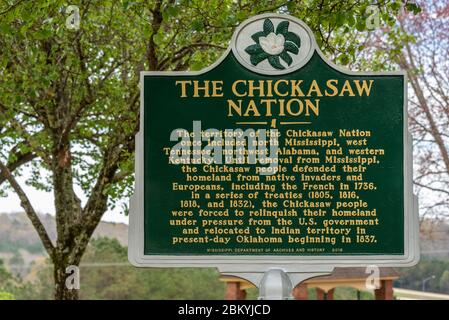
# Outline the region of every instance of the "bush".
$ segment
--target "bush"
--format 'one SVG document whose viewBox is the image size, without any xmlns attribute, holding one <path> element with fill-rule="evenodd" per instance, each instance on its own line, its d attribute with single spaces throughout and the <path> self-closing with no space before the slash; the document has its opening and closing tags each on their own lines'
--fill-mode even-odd
<svg viewBox="0 0 449 320">
<path fill-rule="evenodd" d="M 14 300 L 14 297 L 11 293 L 5 292 L 0 291 L 0 300 Z"/>
</svg>

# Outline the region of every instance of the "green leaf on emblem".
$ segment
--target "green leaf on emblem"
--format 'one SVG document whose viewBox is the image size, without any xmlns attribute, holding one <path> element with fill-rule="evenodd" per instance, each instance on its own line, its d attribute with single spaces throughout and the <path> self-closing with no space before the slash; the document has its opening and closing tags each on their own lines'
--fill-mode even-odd
<svg viewBox="0 0 449 320">
<path fill-rule="evenodd" d="M 282 60 L 284 61 L 290 66 L 293 61 L 289 54 L 285 51 L 284 51 L 279 55 Z"/>
<path fill-rule="evenodd" d="M 288 32 L 289 22 L 287 21 L 283 21 L 279 23 L 276 29 L 276 34 L 281 34 L 285 37 Z"/>
<path fill-rule="evenodd" d="M 269 55 L 268 60 L 271 66 L 277 69 L 282 70 L 286 68 L 280 63 L 279 56 L 270 56 Z"/>
<path fill-rule="evenodd" d="M 251 55 L 250 60 L 253 65 L 256 65 L 262 61 L 266 59 L 271 55 L 267 54 L 269 53 L 263 52 L 262 53 Z"/>
<path fill-rule="evenodd" d="M 261 32 L 258 32 L 252 35 L 251 37 L 258 45 L 259 43 L 259 39 L 261 36 L 265 36 L 265 35 L 264 31 L 259 31 Z"/>
<path fill-rule="evenodd" d="M 290 41 L 294 43 L 297 47 L 300 47 L 300 37 L 294 33 L 292 32 L 287 32 L 286 36 L 285 34 L 284 36 L 286 41 Z"/>
<path fill-rule="evenodd" d="M 266 18 L 263 25 L 263 29 L 264 33 L 266 36 L 274 31 L 274 26 L 270 19 Z"/>
<path fill-rule="evenodd" d="M 285 45 L 285 50 L 289 52 L 291 52 L 295 54 L 298 54 L 299 50 L 297 46 L 290 42 L 285 42 L 284 47 Z"/>
<path fill-rule="evenodd" d="M 253 44 L 255 45 L 248 46 L 245 50 L 247 53 L 251 55 L 260 53 L 264 52 L 260 45 L 258 44 Z"/>
</svg>

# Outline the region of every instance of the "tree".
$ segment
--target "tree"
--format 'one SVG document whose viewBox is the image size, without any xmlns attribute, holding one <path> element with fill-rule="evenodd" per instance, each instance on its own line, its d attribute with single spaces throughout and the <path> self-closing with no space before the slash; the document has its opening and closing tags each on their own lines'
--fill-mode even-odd
<svg viewBox="0 0 449 320">
<path fill-rule="evenodd" d="M 405 268 L 401 269 L 401 274 L 399 279 L 395 281 L 395 286 L 415 290 L 422 290 L 423 281 L 427 279 L 426 290 L 430 292 L 436 292 L 448 294 L 449 287 L 447 281 L 449 277 L 449 272 L 447 272 L 449 265 L 449 261 L 428 258 L 424 257 L 419 263 L 419 264 L 411 268 Z M 435 278 L 430 280 L 427 278 L 435 276 Z"/>
<path fill-rule="evenodd" d="M 422 195 L 422 216 L 445 217 L 449 216 L 449 102 L 449 67 L 447 63 L 447 53 L 449 49 L 449 27 L 448 23 L 449 3 L 434 1 L 423 3 L 421 14 L 415 17 L 403 15 L 399 21 L 402 30 L 414 35 L 414 40 L 405 42 L 404 48 L 401 52 L 399 64 L 407 72 L 412 93 L 409 110 L 410 120 L 410 129 L 415 139 L 417 171 L 413 181 Z"/>
<path fill-rule="evenodd" d="M 291 1 L 175 0 L 127 1 L 106 0 L 101 2 L 87 0 L 73 1 L 69 8 L 63 0 L 45 0 L 33 1 L 7 0 L 0 5 L 0 172 L 0 185 L 18 195 L 22 206 L 37 232 L 53 264 L 56 299 L 76 299 L 79 292 L 65 288 L 66 267 L 79 264 L 91 237 L 105 211 L 132 192 L 134 137 L 139 129 L 139 72 L 143 70 L 197 70 L 215 61 L 227 45 L 233 30 L 239 23 L 251 15 L 267 12 L 285 12 L 301 18 L 313 28 L 322 49 L 335 60 L 345 64 L 351 61 L 361 48 L 358 39 L 366 35 L 366 13 L 371 1 L 330 1 L 314 0 L 305 2 Z M 54 192 L 57 239 L 53 243 L 17 178 L 23 175 L 25 168 L 32 171 L 26 183 L 34 188 Z M 383 12 L 381 20 L 392 20 L 399 10 L 389 1 L 379 1 L 376 6 Z"/>
<path fill-rule="evenodd" d="M 430 230 L 428 221 L 437 221 L 433 218 L 444 218 L 449 216 L 449 93 L 449 68 L 447 64 L 447 53 L 449 49 L 449 4 L 438 0 L 431 1 L 421 1 L 419 8 L 415 8 L 415 15 L 402 11 L 395 24 L 380 30 L 376 33 L 376 37 L 372 37 L 369 45 L 373 50 L 367 55 L 372 57 L 374 51 L 380 66 L 396 69 L 400 68 L 407 72 L 409 83 L 408 102 L 409 130 L 413 136 L 414 154 L 414 179 L 415 189 L 420 198 L 420 207 L 421 221 L 427 221 L 422 225 L 422 231 Z"/>
</svg>

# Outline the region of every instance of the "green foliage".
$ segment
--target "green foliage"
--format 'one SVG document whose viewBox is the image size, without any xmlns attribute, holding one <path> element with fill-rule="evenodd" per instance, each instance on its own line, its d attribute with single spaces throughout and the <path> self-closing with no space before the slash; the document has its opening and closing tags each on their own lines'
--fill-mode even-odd
<svg viewBox="0 0 449 320">
<path fill-rule="evenodd" d="M 2 284 L 4 284 L 11 279 L 12 279 L 12 275 L 5 269 L 3 260 L 0 259 L 0 289 L 2 286 Z"/>
<path fill-rule="evenodd" d="M 432 292 L 449 294 L 449 260 L 441 260 L 425 258 L 422 258 L 418 265 L 412 268 L 401 269 L 401 275 L 399 279 L 395 281 L 394 285 L 402 288 L 422 291 L 422 284 L 423 280 L 434 275 L 436 279 L 432 279 L 426 282 L 426 291 Z"/>
<path fill-rule="evenodd" d="M 11 293 L 5 292 L 0 291 L 0 300 L 12 300 L 16 299 L 14 297 Z"/>
<path fill-rule="evenodd" d="M 224 286 L 218 279 L 217 271 L 209 269 L 138 269 L 127 265 L 127 248 L 121 246 L 116 239 L 101 238 L 92 241 L 83 260 L 87 267 L 81 267 L 82 279 L 82 287 L 81 298 L 86 299 L 222 299 L 224 295 Z M 92 263 L 96 264 L 109 263 L 113 264 L 103 267 L 88 266 Z M 125 265 L 112 265 L 122 261 Z"/>
<path fill-rule="evenodd" d="M 20 300 L 25 299 L 34 299 L 39 298 L 40 294 L 38 286 L 30 283 L 24 283 L 22 280 L 15 277 L 9 272 L 6 269 L 4 265 L 2 260 L 0 260 L 0 300 L 9 300 L 16 299 Z"/>
<path fill-rule="evenodd" d="M 34 242 L 30 243 L 26 241 L 22 241 L 12 240 L 8 238 L 3 238 L 0 242 L 0 252 L 10 252 L 14 253 L 18 252 L 19 249 L 24 249 L 28 251 L 30 253 L 39 253 L 44 252 L 44 250 L 43 245 L 39 242 Z"/>
<path fill-rule="evenodd" d="M 116 239 L 101 238 L 92 240 L 87 250 L 80 269 L 81 288 L 80 295 L 81 299 L 161 299 L 224 299 L 224 284 L 218 280 L 219 274 L 215 269 L 185 268 L 153 269 L 137 268 L 130 266 L 127 260 L 127 248 L 120 245 Z M 51 298 L 51 267 L 40 268 L 38 280 L 35 284 L 35 298 L 44 299 Z"/>
<path fill-rule="evenodd" d="M 334 296 L 334 300 L 357 300 L 357 289 L 355 289 L 351 287 L 338 287 L 335 289 Z M 374 300 L 374 296 L 373 293 L 365 291 L 360 291 L 360 300 Z"/>
</svg>

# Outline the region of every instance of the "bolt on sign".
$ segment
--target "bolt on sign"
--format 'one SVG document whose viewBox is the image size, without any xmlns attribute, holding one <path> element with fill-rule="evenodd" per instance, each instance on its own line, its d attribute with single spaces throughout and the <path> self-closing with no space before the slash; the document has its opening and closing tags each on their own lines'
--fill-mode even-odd
<svg viewBox="0 0 449 320">
<path fill-rule="evenodd" d="M 287 15 L 263 14 L 245 21 L 235 31 L 229 48 L 217 62 L 200 72 L 141 72 L 141 128 L 136 140 L 136 187 L 130 208 L 129 261 L 136 266 L 214 266 L 223 271 L 229 270 L 254 272 L 272 267 L 283 267 L 288 271 L 315 266 L 411 266 L 419 260 L 417 200 L 412 193 L 412 152 L 411 139 L 407 129 L 407 81 L 405 72 L 353 72 L 334 65 L 319 50 L 311 30 L 302 21 Z"/>
</svg>

